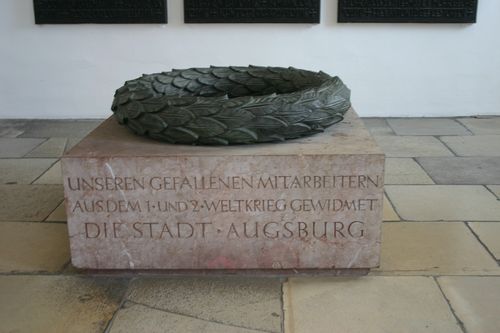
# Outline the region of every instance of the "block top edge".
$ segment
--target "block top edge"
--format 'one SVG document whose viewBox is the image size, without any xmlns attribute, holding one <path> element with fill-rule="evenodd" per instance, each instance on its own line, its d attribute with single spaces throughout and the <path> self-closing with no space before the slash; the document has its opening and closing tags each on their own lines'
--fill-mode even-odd
<svg viewBox="0 0 500 333">
<path fill-rule="evenodd" d="M 217 156 L 280 156 L 301 155 L 306 156 L 313 155 L 384 155 L 374 140 L 355 111 L 352 109 L 347 112 L 343 121 L 330 127 L 323 133 L 299 139 L 291 140 L 280 143 L 228 146 L 203 146 L 175 145 L 156 141 L 135 135 L 127 128 L 118 124 L 112 115 L 79 143 L 65 154 L 62 158 L 108 158 L 119 157 L 123 158 L 132 157 Z"/>
</svg>

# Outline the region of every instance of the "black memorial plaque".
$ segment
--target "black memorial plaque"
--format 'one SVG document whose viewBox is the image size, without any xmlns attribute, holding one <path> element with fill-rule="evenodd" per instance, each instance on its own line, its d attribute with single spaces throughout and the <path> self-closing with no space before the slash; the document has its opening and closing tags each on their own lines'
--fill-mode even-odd
<svg viewBox="0 0 500 333">
<path fill-rule="evenodd" d="M 118 24 L 133 23 L 167 23 L 167 0 L 34 0 L 35 18 L 36 24 L 69 24 L 92 23 L 114 23 Z"/>
<path fill-rule="evenodd" d="M 185 23 L 320 23 L 320 0 L 184 0 L 184 7 Z"/>
<path fill-rule="evenodd" d="M 476 21 L 478 0 L 339 0 L 338 13 L 338 22 L 381 23 L 475 23 Z"/>
</svg>

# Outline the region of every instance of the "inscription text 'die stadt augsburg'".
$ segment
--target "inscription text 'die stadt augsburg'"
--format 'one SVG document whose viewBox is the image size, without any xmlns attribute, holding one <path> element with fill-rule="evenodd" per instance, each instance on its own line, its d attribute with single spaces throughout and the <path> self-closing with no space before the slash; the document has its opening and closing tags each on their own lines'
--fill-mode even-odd
<svg viewBox="0 0 500 333">
<path fill-rule="evenodd" d="M 338 7 L 338 22 L 381 23 L 475 23 L 476 21 L 478 0 L 382 0 L 378 1 L 374 0 L 339 0 Z"/>
<path fill-rule="evenodd" d="M 167 0 L 63 0 L 34 0 L 35 20 L 36 24 L 69 24 L 92 23 L 113 23 L 117 24 L 136 23 L 167 23 Z"/>
<path fill-rule="evenodd" d="M 323 175 L 209 176 L 164 176 L 132 177 L 115 175 L 114 177 L 69 177 L 65 179 L 67 189 L 76 194 L 77 200 L 69 201 L 69 213 L 73 216 L 86 216 L 86 222 L 80 224 L 80 232 L 87 239 L 142 239 L 157 241 L 173 239 L 211 239 L 215 238 L 248 240 L 253 239 L 307 241 L 313 239 L 335 240 L 363 238 L 366 233 L 364 216 L 378 213 L 382 204 L 376 195 L 362 196 L 363 191 L 382 187 L 382 177 L 378 175 Z M 117 222 L 111 222 L 106 218 L 112 215 Z M 229 223 L 218 223 L 217 219 L 224 219 Z M 225 193 L 222 197 L 212 193 Z M 299 193 L 309 193 L 303 197 Z M 146 219 L 154 215 L 154 220 Z M 260 195 L 252 196 L 253 191 Z"/>
<path fill-rule="evenodd" d="M 207 0 L 184 0 L 184 9 L 185 23 L 319 23 L 320 19 L 320 0 L 219 0 L 215 1 Z"/>
</svg>

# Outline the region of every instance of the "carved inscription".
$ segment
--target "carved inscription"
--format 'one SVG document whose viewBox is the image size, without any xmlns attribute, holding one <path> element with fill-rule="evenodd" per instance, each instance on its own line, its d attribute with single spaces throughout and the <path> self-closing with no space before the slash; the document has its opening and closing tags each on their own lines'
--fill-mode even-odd
<svg viewBox="0 0 500 333">
<path fill-rule="evenodd" d="M 377 265 L 383 195 L 383 160 L 376 156 L 339 155 L 306 157 L 270 156 L 199 157 L 139 158 L 125 161 L 121 158 L 92 159 L 64 159 L 63 170 L 73 171 L 65 174 L 64 181 L 69 232 L 74 256 L 79 267 L 134 268 L 248 268 L 354 268 L 372 267 Z"/>
<path fill-rule="evenodd" d="M 478 0 L 339 0 L 338 17 L 338 22 L 357 22 L 417 23 L 476 23 Z"/>
<path fill-rule="evenodd" d="M 167 0 L 65 0 L 34 0 L 35 18 L 36 24 L 68 24 L 91 23 L 167 23 Z"/>
<path fill-rule="evenodd" d="M 294 239 L 300 241 L 318 240 L 361 239 L 366 235 L 364 216 L 379 213 L 381 205 L 380 198 L 373 194 L 361 196 L 358 191 L 382 189 L 382 176 L 376 174 L 350 175 L 337 174 L 309 175 L 252 175 L 208 176 L 187 175 L 177 176 L 137 176 L 115 175 L 111 177 L 65 177 L 66 189 L 73 193 L 80 193 L 85 197 L 69 202 L 69 213 L 73 216 L 91 216 L 94 220 L 81 224 L 81 233 L 88 239 L 144 239 L 150 241 L 165 241 L 175 239 L 214 239 L 243 240 L 260 239 L 280 241 Z M 108 222 L 104 216 L 119 216 L 123 213 L 126 218 L 119 218 L 120 222 Z M 246 216 L 247 220 L 239 222 L 234 216 Z M 257 214 L 268 214 L 262 219 L 251 218 Z M 228 223 L 218 223 L 215 219 L 227 218 Z M 264 197 L 253 196 L 257 193 L 265 193 Z M 342 212 L 343 218 L 336 217 Z"/>
<path fill-rule="evenodd" d="M 319 23 L 320 19 L 320 0 L 215 0 L 184 0 L 185 18 L 185 23 Z"/>
<path fill-rule="evenodd" d="M 246 222 L 240 223 L 231 223 L 224 229 L 214 227 L 213 223 L 195 223 L 179 222 L 175 223 L 161 222 L 138 222 L 130 223 L 116 222 L 112 223 L 102 222 L 84 222 L 85 236 L 88 239 L 135 238 L 154 240 L 162 240 L 200 238 L 208 238 L 221 237 L 229 239 L 251 239 L 256 238 L 277 239 L 297 239 L 304 241 L 314 238 L 320 240 L 333 240 L 339 238 L 362 238 L 365 232 L 364 228 L 365 222 L 361 221 L 351 221 L 346 223 L 342 221 L 314 221 L 310 223 L 300 221 L 294 222 L 289 221 L 281 222 L 270 221 L 263 223 L 256 222 L 252 223 Z"/>
</svg>

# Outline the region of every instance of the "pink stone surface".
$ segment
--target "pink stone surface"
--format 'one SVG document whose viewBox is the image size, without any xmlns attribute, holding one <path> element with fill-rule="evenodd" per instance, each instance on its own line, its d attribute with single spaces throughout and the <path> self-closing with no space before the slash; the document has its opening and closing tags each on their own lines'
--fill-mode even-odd
<svg viewBox="0 0 500 333">
<path fill-rule="evenodd" d="M 378 266 L 382 213 L 384 156 L 352 109 L 344 121 L 320 135 L 279 144 L 221 147 L 200 147 L 164 144 L 136 136 L 110 118 L 62 158 L 62 162 L 72 259 L 75 267 L 91 269 L 260 269 L 264 270 L 372 268 Z"/>
</svg>

